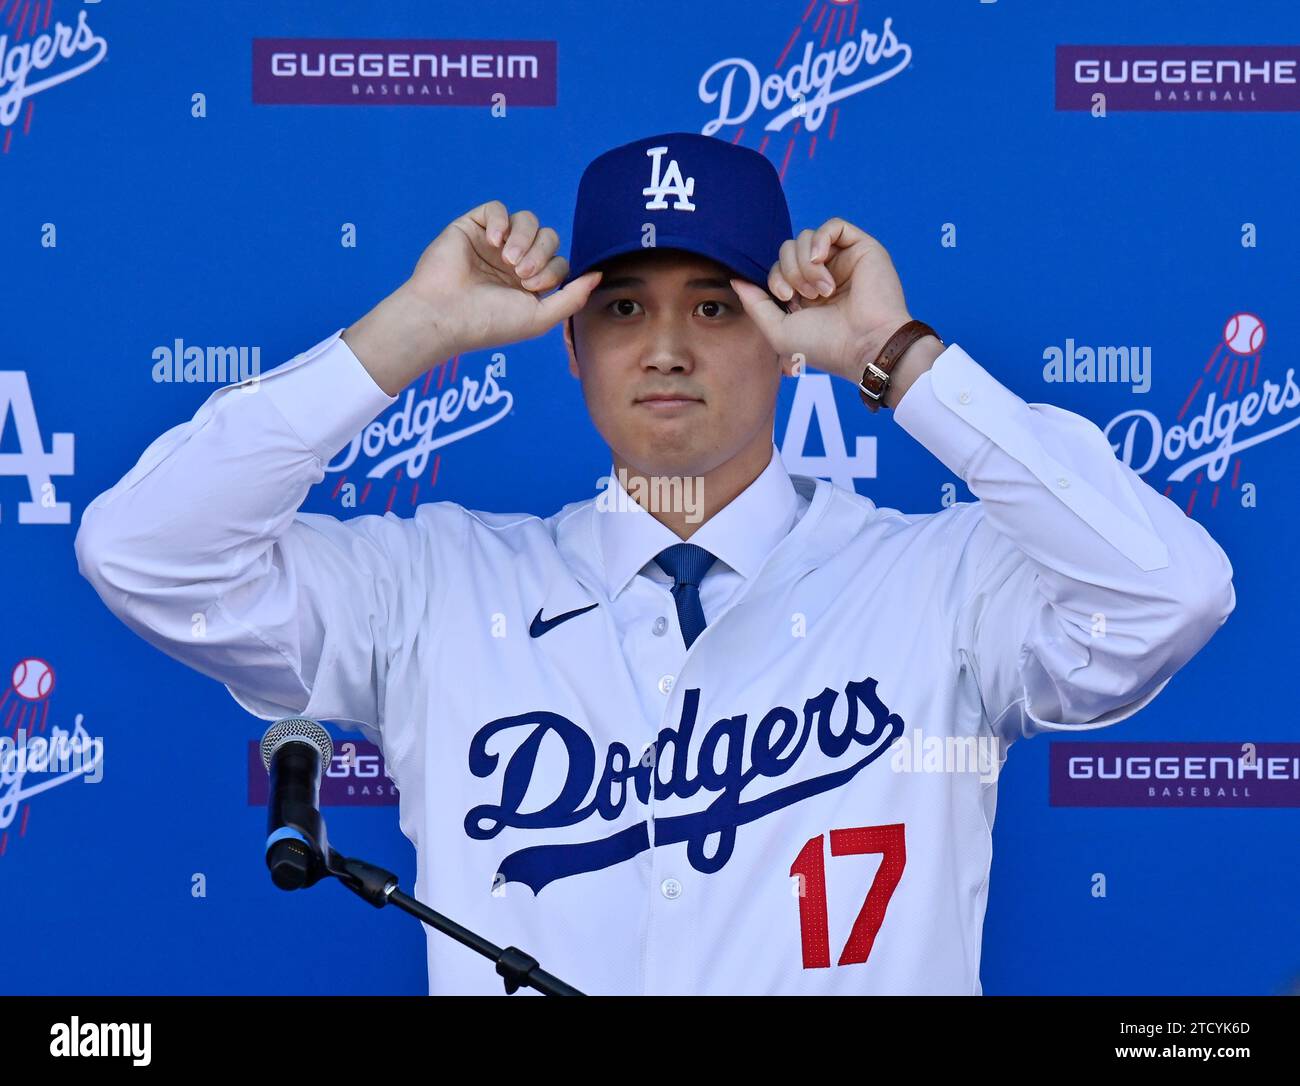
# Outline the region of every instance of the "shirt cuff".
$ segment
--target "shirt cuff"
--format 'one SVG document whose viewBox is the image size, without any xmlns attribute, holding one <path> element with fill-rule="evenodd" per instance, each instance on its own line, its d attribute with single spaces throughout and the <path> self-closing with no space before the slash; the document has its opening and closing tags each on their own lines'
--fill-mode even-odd
<svg viewBox="0 0 1300 1086">
<path fill-rule="evenodd" d="M 341 337 L 341 329 L 289 361 L 246 383 L 266 396 L 307 448 L 324 462 L 328 462 L 382 411 L 396 402 L 397 398 L 384 392 Z"/>
<path fill-rule="evenodd" d="M 1173 676 L 1169 675 L 1152 689 L 1137 698 L 1084 722 L 1078 723 L 1063 723 L 1046 720 L 1035 715 L 1027 699 L 1024 703 L 1025 718 L 1022 722 L 1022 736 L 1027 738 L 1044 732 L 1078 732 L 1108 727 L 1126 720 L 1150 704 L 1168 685 Z"/>
<path fill-rule="evenodd" d="M 951 471 L 965 481 L 965 467 L 974 455 L 989 439 L 982 431 L 955 413 L 972 404 L 977 391 L 988 402 L 983 405 L 988 411 L 1007 410 L 1010 405 L 1006 401 L 1022 402 L 1015 395 L 995 381 L 955 342 L 946 347 L 929 369 L 917 378 L 894 408 L 895 421 L 929 450 Z"/>
<path fill-rule="evenodd" d="M 1137 521 L 1122 511 L 1085 478 L 1087 471 L 1069 467 L 1048 452 L 1036 433 L 1036 423 L 1060 426 L 1062 418 L 1072 418 L 1091 429 L 1094 437 L 1078 439 L 1078 453 L 1115 472 L 1122 470 L 1100 431 L 1086 420 L 1048 405 L 1040 413 L 998 381 L 955 343 L 947 347 L 928 371 L 915 381 L 894 409 L 896 421 L 966 483 L 979 498 L 980 480 L 972 484 L 972 465 L 982 470 L 985 464 L 974 459 L 978 452 L 1000 450 L 1034 475 L 1044 488 L 1145 572 L 1168 567 L 1170 559 L 1167 546 L 1155 533 L 1147 514 L 1135 497 Z M 993 480 L 1001 477 L 997 471 L 988 473 Z"/>
</svg>

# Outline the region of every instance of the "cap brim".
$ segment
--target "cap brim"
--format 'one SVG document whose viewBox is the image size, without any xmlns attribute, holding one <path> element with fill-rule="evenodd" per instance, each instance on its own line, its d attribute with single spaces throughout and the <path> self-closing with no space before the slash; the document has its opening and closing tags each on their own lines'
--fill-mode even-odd
<svg viewBox="0 0 1300 1086">
<path fill-rule="evenodd" d="M 612 247 L 589 258 L 581 267 L 571 267 L 568 275 L 561 285 L 565 285 L 601 264 L 616 257 L 631 253 L 642 252 L 652 248 L 685 251 L 717 261 L 726 267 L 736 275 L 765 288 L 770 269 L 761 267 L 754 261 L 730 247 L 712 240 L 661 234 L 657 238 L 655 246 L 645 246 L 632 242 Z"/>
</svg>

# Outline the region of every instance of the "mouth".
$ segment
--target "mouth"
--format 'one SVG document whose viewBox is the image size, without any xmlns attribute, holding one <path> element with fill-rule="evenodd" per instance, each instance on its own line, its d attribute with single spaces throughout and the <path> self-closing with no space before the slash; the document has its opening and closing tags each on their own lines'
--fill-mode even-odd
<svg viewBox="0 0 1300 1086">
<path fill-rule="evenodd" d="M 684 410 L 694 405 L 701 405 L 702 401 L 692 397 L 664 395 L 654 395 L 636 401 L 636 405 L 647 409 L 657 414 L 674 413 Z"/>
</svg>

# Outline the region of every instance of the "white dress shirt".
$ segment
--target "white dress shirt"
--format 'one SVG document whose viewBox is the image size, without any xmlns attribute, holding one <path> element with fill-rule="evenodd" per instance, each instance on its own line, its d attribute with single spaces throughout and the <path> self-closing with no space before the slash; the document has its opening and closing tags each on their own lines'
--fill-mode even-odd
<svg viewBox="0 0 1300 1086">
<path fill-rule="evenodd" d="M 75 544 L 80 569 L 125 624 L 168 654 L 225 684 L 241 705 L 262 718 L 301 714 L 359 729 L 380 746 L 400 794 L 400 826 L 417 848 L 417 896 L 501 945 L 518 945 L 577 987 L 596 993 L 977 993 L 997 781 L 897 757 L 924 736 L 1004 746 L 1021 736 L 1110 726 L 1147 705 L 1225 620 L 1235 604 L 1230 561 L 1205 530 L 1118 460 L 1097 426 L 1072 412 L 1018 398 L 954 343 L 908 391 L 891 417 L 967 483 L 978 501 L 907 514 L 817 479 L 788 475 L 776 454 L 755 482 L 691 537 L 719 558 L 700 586 L 707 627 L 686 650 L 666 576 L 651 559 L 678 538 L 642 510 L 602 511 L 593 497 L 541 518 L 428 501 L 410 517 L 360 515 L 345 521 L 297 508 L 330 459 L 396 398 L 383 393 L 336 333 L 262 377 L 255 393 L 228 386 L 148 447 L 135 467 L 86 509 Z M 468 950 L 429 932 L 430 992 L 500 992 L 499 978 Z M 529 622 L 587 608 L 536 637 Z"/>
</svg>

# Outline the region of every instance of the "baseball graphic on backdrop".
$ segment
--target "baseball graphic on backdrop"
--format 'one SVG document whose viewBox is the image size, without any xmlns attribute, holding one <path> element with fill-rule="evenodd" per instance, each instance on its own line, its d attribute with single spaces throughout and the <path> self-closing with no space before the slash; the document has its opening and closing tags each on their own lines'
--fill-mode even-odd
<svg viewBox="0 0 1300 1086">
<path fill-rule="evenodd" d="M 52 689 L 54 678 L 52 669 L 48 663 L 37 658 L 30 658 L 20 661 L 14 668 L 11 679 L 13 688 L 20 697 L 32 701 L 39 700 L 47 696 Z"/>
<path fill-rule="evenodd" d="M 1239 313 L 1232 316 L 1225 326 L 1223 336 L 1225 344 L 1237 355 L 1248 355 L 1256 353 L 1263 345 L 1265 338 L 1265 330 L 1261 320 L 1255 315 L 1248 313 Z"/>
</svg>

